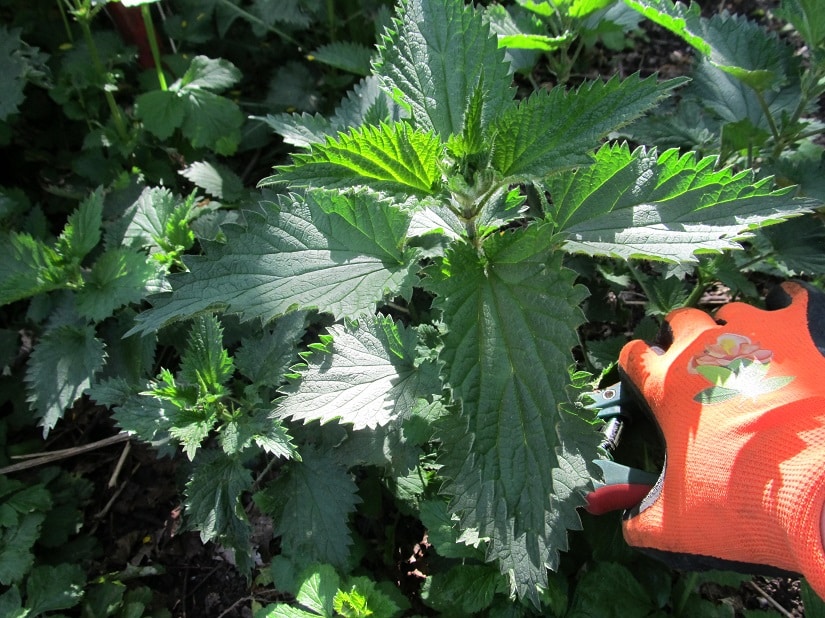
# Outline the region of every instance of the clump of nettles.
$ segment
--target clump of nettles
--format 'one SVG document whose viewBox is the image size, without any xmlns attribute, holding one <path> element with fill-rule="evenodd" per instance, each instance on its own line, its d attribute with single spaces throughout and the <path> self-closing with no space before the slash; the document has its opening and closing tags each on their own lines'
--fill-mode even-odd
<svg viewBox="0 0 825 618">
<path fill-rule="evenodd" d="M 301 150 L 260 184 L 278 189 L 243 215 L 246 223 L 225 228 L 226 242 L 208 246 L 204 256 L 187 259 L 187 273 L 171 278 L 172 290 L 138 318 L 141 333 L 211 310 L 276 324 L 300 309 L 329 314 L 335 321 L 268 408 L 268 419 L 297 442 L 277 484 L 264 490 L 258 503 L 274 513 L 286 556 L 297 558 L 303 553 L 338 567 L 347 563 L 349 533 L 344 523 L 355 506 L 355 487 L 345 470 L 359 463 L 381 464 L 390 479 L 406 477 L 431 437 L 438 446 L 438 479 L 458 541 L 479 547 L 480 557 L 496 562 L 519 596 L 536 597 L 566 545 L 566 530 L 579 527 L 577 511 L 597 472 L 591 461 L 599 457 L 597 425 L 587 413 L 569 404 L 569 368 L 587 291 L 563 264 L 565 253 L 692 263 L 697 253 L 730 250 L 752 229 L 807 211 L 813 202 L 791 198 L 790 189 L 773 190 L 770 180 L 715 167 L 716 159 L 603 142 L 605 137 L 651 109 L 685 81 L 633 76 L 586 83 L 572 90 L 557 87 L 516 101 L 508 62 L 480 13 L 459 1 L 403 2 L 379 45 L 372 72 L 329 118 L 281 115 L 269 122 Z M 396 323 L 387 312 L 400 304 L 413 317 L 425 309 L 437 331 L 420 322 Z M 237 453 L 212 453 L 209 470 L 213 485 L 228 464 Z M 190 510 L 205 516 L 198 494 L 212 492 L 189 483 Z M 352 452 L 365 443 L 390 445 L 390 452 Z M 431 308 L 416 305 L 416 288 L 433 298 Z M 330 433 L 346 439 L 334 445 L 322 438 Z M 213 525 L 207 536 L 222 535 Z"/>
<path fill-rule="evenodd" d="M 253 200 L 238 195 L 237 218 L 217 231 L 190 225 L 199 209 L 161 189 L 146 189 L 99 253 L 102 204 L 96 195 L 79 207 L 55 245 L 18 233 L 7 243 L 12 271 L 0 280 L 0 301 L 9 302 L 60 289 L 75 296 L 80 316 L 50 326 L 32 355 L 28 377 L 34 405 L 47 432 L 82 393 L 112 408 L 119 427 L 169 454 L 181 448 L 192 465 L 185 492 L 188 521 L 203 537 L 233 550 L 237 566 L 249 572 L 255 564 L 245 497 L 273 520 L 282 558 L 317 582 L 322 564 L 347 574 L 354 566 L 352 518 L 361 500 L 354 471 L 374 470 L 395 498 L 428 527 L 435 550 L 444 558 L 468 560 L 455 575 L 484 583 L 482 595 L 462 611 L 481 611 L 502 589 L 541 604 L 540 593 L 567 543 L 567 530 L 581 527 L 577 512 L 598 473 L 598 424 L 589 411 L 573 405 L 570 372 L 588 291 L 564 262 L 569 253 L 619 260 L 648 259 L 691 268 L 702 255 L 734 249 L 757 229 L 809 211 L 819 203 L 794 196 L 793 188 L 774 190 L 772 179 L 717 166 L 718 158 L 605 141 L 618 130 L 651 111 L 686 81 L 632 75 L 543 90 L 517 101 L 510 65 L 482 13 L 459 0 L 404 0 L 380 41 L 368 75 L 330 116 L 271 115 L 266 121 L 297 149 L 290 163 L 277 167 Z M 764 76 L 745 46 L 722 47 L 711 25 L 700 20 L 681 31 L 723 71 L 758 91 Z M 147 288 L 162 290 L 133 322 L 130 312 L 104 341 L 99 326 L 122 308 L 138 302 Z M 348 581 L 327 598 L 348 610 L 369 602 L 366 583 Z M 147 379 L 158 336 L 176 350 L 180 361 Z M 194 74 L 170 94 L 189 105 L 205 96 Z M 229 87 L 237 76 L 226 67 L 197 61 L 195 69 L 215 68 L 213 90 Z M 645 14 L 671 15 L 664 3 L 634 2 Z M 273 480 L 251 472 L 266 459 L 278 471 Z M 131 369 L 113 376 L 104 351 Z M 57 367 L 70 367 L 60 388 L 53 383 Z M 149 123 L 149 131 L 188 129 Z M 197 240 L 204 254 L 186 255 Z M 80 264 L 94 255 L 91 273 Z M 161 99 L 143 99 L 144 111 Z"/>
</svg>

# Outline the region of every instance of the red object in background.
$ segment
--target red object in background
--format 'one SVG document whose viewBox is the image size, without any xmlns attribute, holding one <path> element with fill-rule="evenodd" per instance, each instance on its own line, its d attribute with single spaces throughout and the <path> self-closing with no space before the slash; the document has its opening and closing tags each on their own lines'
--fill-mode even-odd
<svg viewBox="0 0 825 618">
<path fill-rule="evenodd" d="M 155 66 L 148 37 L 140 7 L 126 7 L 119 3 L 108 3 L 105 9 L 114 23 L 117 30 L 125 42 L 138 48 L 138 60 L 141 67 L 147 69 Z M 158 48 L 162 49 L 160 41 L 158 41 Z"/>
</svg>

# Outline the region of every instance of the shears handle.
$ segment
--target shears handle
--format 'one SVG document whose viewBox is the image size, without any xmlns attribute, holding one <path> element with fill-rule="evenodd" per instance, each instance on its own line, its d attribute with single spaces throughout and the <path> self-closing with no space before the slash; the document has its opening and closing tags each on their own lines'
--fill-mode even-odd
<svg viewBox="0 0 825 618">
<path fill-rule="evenodd" d="M 610 459 L 599 459 L 594 462 L 602 469 L 604 482 L 597 482 L 593 491 L 586 496 L 587 504 L 586 509 L 590 514 L 598 515 L 617 510 L 628 509 L 638 504 L 650 491 L 658 480 L 657 475 L 620 464 Z M 630 420 L 629 403 L 623 396 L 620 382 L 607 388 L 589 394 L 593 402 L 586 407 L 597 410 L 597 416 L 605 421 L 601 446 L 610 457 L 615 451 L 626 423 Z"/>
</svg>

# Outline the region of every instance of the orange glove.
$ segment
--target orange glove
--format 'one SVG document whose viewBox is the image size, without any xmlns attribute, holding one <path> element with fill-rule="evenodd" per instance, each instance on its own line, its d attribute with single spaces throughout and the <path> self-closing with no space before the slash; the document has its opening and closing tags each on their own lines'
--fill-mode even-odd
<svg viewBox="0 0 825 618">
<path fill-rule="evenodd" d="M 624 347 L 618 360 L 627 387 L 638 392 L 658 423 L 666 444 L 666 463 L 657 484 L 638 506 L 625 513 L 623 528 L 627 542 L 685 568 L 725 568 L 754 571 L 753 565 L 770 566 L 804 575 L 818 594 L 825 597 L 825 553 L 821 534 L 825 487 L 825 294 L 805 284 L 785 283 L 768 297 L 769 312 L 741 303 L 732 303 L 719 310 L 715 319 L 698 309 L 674 310 L 666 319 L 667 350 L 634 340 Z"/>
</svg>

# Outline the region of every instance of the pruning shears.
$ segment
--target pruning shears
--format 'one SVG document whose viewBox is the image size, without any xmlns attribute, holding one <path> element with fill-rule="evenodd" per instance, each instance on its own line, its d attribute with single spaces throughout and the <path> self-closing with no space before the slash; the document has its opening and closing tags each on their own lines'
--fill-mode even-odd
<svg viewBox="0 0 825 618">
<path fill-rule="evenodd" d="M 606 388 L 588 394 L 593 401 L 587 408 L 597 411 L 597 417 L 604 421 L 602 447 L 609 455 L 610 459 L 601 459 L 594 461 L 603 471 L 604 482 L 596 484 L 594 491 L 587 495 L 587 512 L 597 515 L 617 510 L 630 508 L 639 504 L 657 482 L 657 475 L 617 463 L 611 458 L 618 445 L 625 426 L 632 418 L 631 410 L 633 403 L 627 394 L 627 390 L 623 391 L 621 381 Z"/>
</svg>

